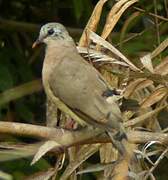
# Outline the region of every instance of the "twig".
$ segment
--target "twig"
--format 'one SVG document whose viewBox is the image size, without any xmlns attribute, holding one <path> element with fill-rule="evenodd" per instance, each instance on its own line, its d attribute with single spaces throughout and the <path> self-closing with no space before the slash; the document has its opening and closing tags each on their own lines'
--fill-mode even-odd
<svg viewBox="0 0 168 180">
<path fill-rule="evenodd" d="M 144 121 L 147 122 L 148 121 L 145 121 L 147 118 L 149 118 L 149 120 L 151 120 L 153 119 L 148 117 L 150 117 L 151 117 L 156 114 L 168 105 L 163 105 L 165 106 L 159 107 L 159 108 L 154 110 L 150 112 L 148 112 L 140 116 L 130 120 L 124 123 L 124 126 L 129 127 L 129 126 L 133 126 L 139 123 L 143 123 Z"/>
<path fill-rule="evenodd" d="M 162 159 L 163 159 L 165 155 L 168 151 L 168 148 L 166 148 L 156 161 L 154 164 L 154 165 L 149 171 L 145 177 L 146 180 L 151 173 L 152 175 L 152 173 L 158 165 Z"/>
<path fill-rule="evenodd" d="M 142 35 L 143 34 L 145 30 L 139 33 L 136 33 L 125 39 L 115 45 L 115 47 L 121 46 L 120 45 L 125 43 L 137 37 Z"/>
<path fill-rule="evenodd" d="M 152 80 L 153 82 L 157 82 L 156 83 L 165 85 L 168 80 L 168 76 L 166 75 L 162 76 L 158 74 L 145 73 L 143 72 L 144 73 L 138 72 L 130 72 L 130 78 L 134 78 L 132 79 L 139 78 L 144 78 Z"/>
<path fill-rule="evenodd" d="M 168 80 L 168 75 L 150 74 L 152 73 L 144 72 L 137 72 L 131 71 L 129 75 L 129 79 L 134 79 L 143 78 L 151 80 L 156 83 L 164 85 L 166 85 L 166 83 Z M 107 71 L 112 73 L 119 77 L 124 78 L 125 78 L 125 74 L 122 71 L 118 70 L 117 71 L 110 68 L 105 67 L 107 68 L 106 69 Z"/>
<path fill-rule="evenodd" d="M 137 7 L 132 7 L 135 9 L 139 11 L 147 14 L 153 17 L 156 17 L 161 20 L 166 21 L 168 22 L 168 18 L 166 18 L 162 16 L 152 13 L 146 11 L 142 9 Z"/>
<path fill-rule="evenodd" d="M 128 139 L 130 142 L 139 144 L 144 143 L 151 141 L 159 141 L 161 143 L 166 144 L 164 145 L 168 144 L 168 134 L 166 133 L 161 133 L 153 132 L 155 133 L 150 132 L 140 131 L 130 131 L 127 133 Z"/>
</svg>

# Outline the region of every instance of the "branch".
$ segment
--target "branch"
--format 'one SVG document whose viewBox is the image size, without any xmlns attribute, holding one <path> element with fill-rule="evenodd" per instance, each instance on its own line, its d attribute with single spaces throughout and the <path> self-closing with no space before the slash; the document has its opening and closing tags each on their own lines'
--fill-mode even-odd
<svg viewBox="0 0 168 180">
<path fill-rule="evenodd" d="M 140 143 L 145 143 L 151 141 L 158 141 L 164 144 L 168 144 L 168 133 L 151 132 L 139 131 L 130 131 L 127 133 L 128 139 L 131 143 L 142 144 Z"/>
<path fill-rule="evenodd" d="M 26 124 L 22 123 L 6 122 L 2 122 L 1 120 L 0 125 L 0 133 L 5 133 L 18 135 L 23 136 L 29 136 L 39 138 L 44 140 L 51 139 L 49 140 L 54 140 L 59 144 L 63 145 L 64 146 L 75 144 L 86 140 L 94 137 L 102 133 L 103 131 L 99 129 L 90 130 L 90 128 L 83 128 L 82 130 L 74 131 L 76 130 L 69 131 L 71 130 L 66 130 L 62 128 L 55 128 L 42 126 L 36 125 Z"/>
<path fill-rule="evenodd" d="M 168 22 L 168 18 L 166 18 L 162 16 L 149 12 L 142 9 L 138 7 L 132 7 L 137 10 L 138 10 L 138 11 L 149 15 L 153 17 L 156 17 L 161 20 L 166 21 Z"/>
<path fill-rule="evenodd" d="M 104 143 L 111 142 L 109 138 L 102 130 L 89 127 L 88 128 L 84 128 L 80 130 L 66 130 L 62 128 L 51 128 L 43 126 L 27 124 L 22 123 L 6 122 L 0 122 L 0 133 L 5 133 L 18 135 L 23 136 L 29 136 L 39 138 L 44 140 L 51 139 L 49 140 L 54 140 L 65 147 L 69 147 L 73 145 L 80 144 Z M 156 133 L 140 131 L 134 131 L 132 130 L 127 132 L 128 140 L 129 142 L 134 143 L 140 144 L 141 143 L 145 143 L 149 141 L 158 141 L 165 144 L 168 144 L 168 133 Z"/>
<path fill-rule="evenodd" d="M 0 29 L 7 31 L 12 31 L 25 32 L 30 33 L 39 32 L 41 24 L 40 26 L 40 24 L 30 23 L 17 21 L 4 19 L 2 18 L 0 18 Z M 82 33 L 82 29 L 77 28 L 73 28 L 69 27 L 67 28 L 71 35 L 74 37 L 80 36 Z"/>
<path fill-rule="evenodd" d="M 0 106 L 11 101 L 22 97 L 26 95 L 33 94 L 31 93 L 37 92 L 43 89 L 42 88 L 41 80 L 35 80 L 30 82 L 29 82 L 13 88 L 5 91 L 2 93 L 0 93 Z"/>
</svg>

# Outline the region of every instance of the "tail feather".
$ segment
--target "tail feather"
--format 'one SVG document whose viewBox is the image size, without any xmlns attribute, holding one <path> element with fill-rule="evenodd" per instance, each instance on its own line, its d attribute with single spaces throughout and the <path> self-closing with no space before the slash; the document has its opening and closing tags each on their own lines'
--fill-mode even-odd
<svg viewBox="0 0 168 180">
<path fill-rule="evenodd" d="M 117 150 L 119 151 L 120 155 L 124 156 L 126 153 L 126 149 L 122 142 L 122 139 L 121 141 L 117 139 L 115 139 L 115 135 L 112 133 L 108 131 L 109 132 L 107 132 L 112 142 L 112 143 Z"/>
</svg>

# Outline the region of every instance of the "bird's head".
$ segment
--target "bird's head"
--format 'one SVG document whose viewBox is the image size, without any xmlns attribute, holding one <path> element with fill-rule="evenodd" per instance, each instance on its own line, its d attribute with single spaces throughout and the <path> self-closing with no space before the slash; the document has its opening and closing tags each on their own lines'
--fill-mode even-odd
<svg viewBox="0 0 168 180">
<path fill-rule="evenodd" d="M 44 25 L 43 25 L 40 30 L 39 36 L 35 42 L 34 42 L 32 47 L 34 48 L 35 47 L 39 44 L 42 43 L 48 44 L 50 42 L 54 40 L 54 41 L 61 40 L 72 40 L 72 39 L 69 35 L 68 31 L 66 29 L 62 24 L 58 23 L 48 23 Z"/>
</svg>

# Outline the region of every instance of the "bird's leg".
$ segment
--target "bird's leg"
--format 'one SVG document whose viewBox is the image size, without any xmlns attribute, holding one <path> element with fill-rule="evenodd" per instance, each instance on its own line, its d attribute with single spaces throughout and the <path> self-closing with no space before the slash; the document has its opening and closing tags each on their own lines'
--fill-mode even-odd
<svg viewBox="0 0 168 180">
<path fill-rule="evenodd" d="M 74 120 L 73 119 L 69 117 L 69 118 L 66 119 L 65 126 L 66 129 L 71 129 L 71 130 L 75 128 L 75 124 L 76 124 Z"/>
</svg>

